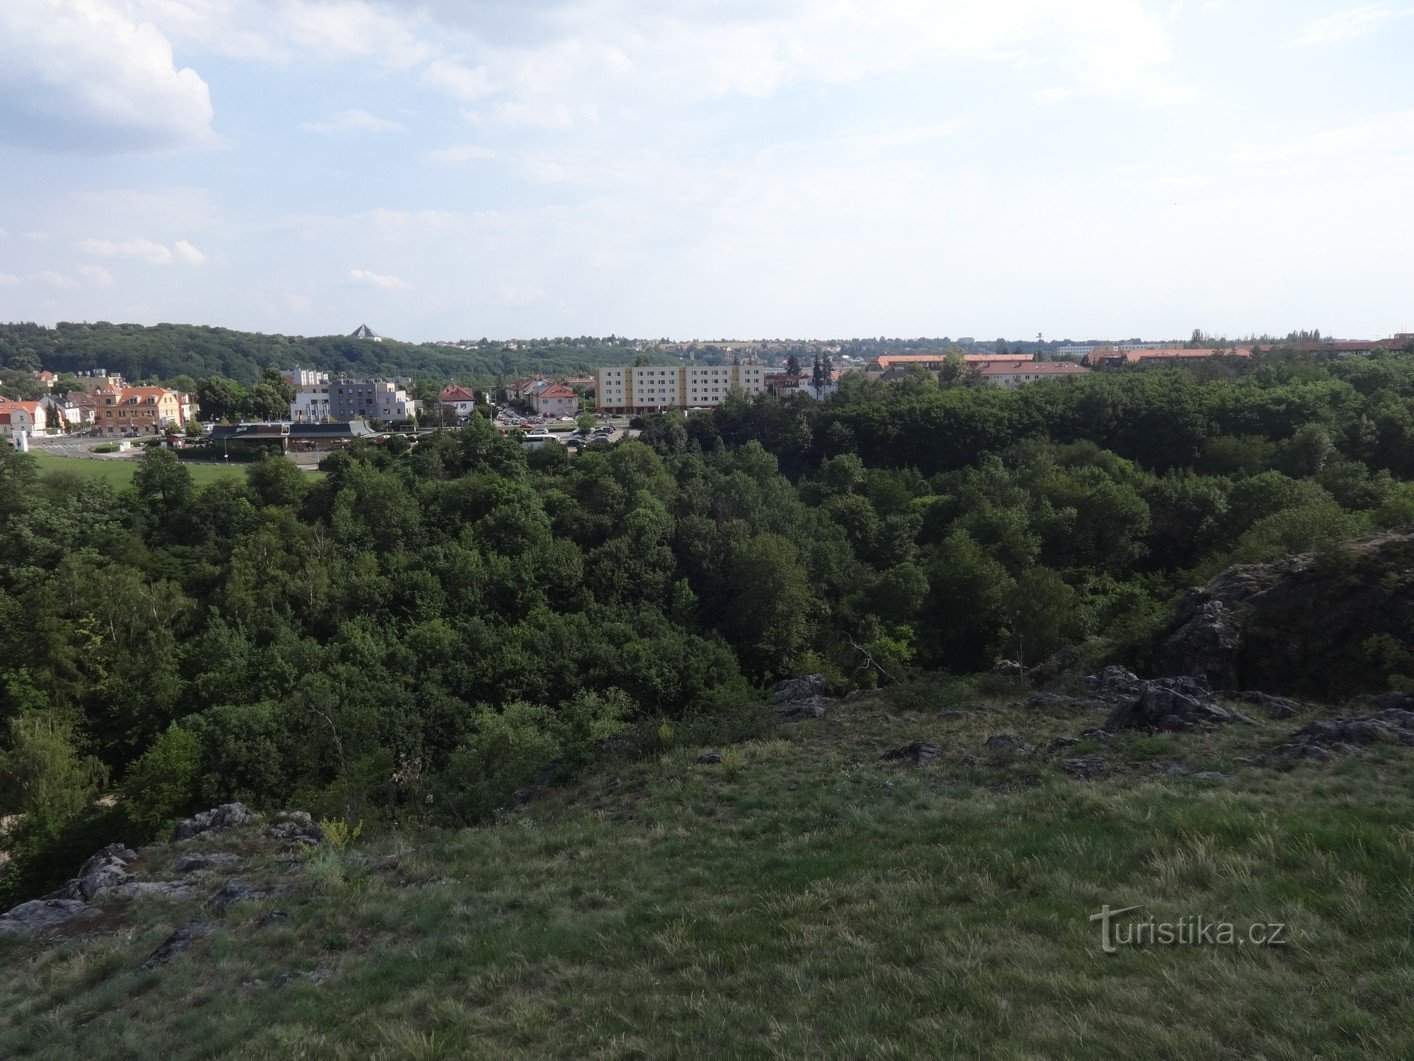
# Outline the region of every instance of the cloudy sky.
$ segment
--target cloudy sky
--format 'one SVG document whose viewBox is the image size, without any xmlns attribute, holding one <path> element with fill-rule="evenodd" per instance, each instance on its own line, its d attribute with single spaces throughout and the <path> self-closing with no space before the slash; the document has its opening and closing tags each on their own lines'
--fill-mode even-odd
<svg viewBox="0 0 1414 1061">
<path fill-rule="evenodd" d="M 301 334 L 350 332 L 360 321 L 404 339 L 611 333 L 679 338 L 963 335 L 1052 338 L 1185 336 L 1195 327 L 1230 336 L 1311 326 L 1352 338 L 1414 329 L 1414 8 L 1409 1 L 1351 6 L 1338 0 L 217 0 L 0 0 L 0 320 L 180 321 Z"/>
</svg>

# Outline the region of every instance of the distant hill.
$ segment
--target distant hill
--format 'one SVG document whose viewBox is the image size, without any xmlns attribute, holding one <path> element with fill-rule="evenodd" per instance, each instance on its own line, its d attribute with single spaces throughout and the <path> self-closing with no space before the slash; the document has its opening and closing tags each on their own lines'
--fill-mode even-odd
<svg viewBox="0 0 1414 1061">
<path fill-rule="evenodd" d="M 365 339 L 353 335 L 306 337 L 236 331 L 224 328 L 176 324 L 154 325 L 60 322 L 54 329 L 28 323 L 0 324 L 0 368 L 42 368 L 61 373 L 102 368 L 131 380 L 167 379 L 183 374 L 196 378 L 219 374 L 250 385 L 258 381 L 264 368 L 303 366 L 351 376 L 408 376 L 422 378 L 470 380 L 535 373 L 555 374 L 584 372 L 605 364 L 630 362 L 639 353 L 624 339 L 546 339 L 509 345 L 485 341 L 469 347 Z"/>
</svg>

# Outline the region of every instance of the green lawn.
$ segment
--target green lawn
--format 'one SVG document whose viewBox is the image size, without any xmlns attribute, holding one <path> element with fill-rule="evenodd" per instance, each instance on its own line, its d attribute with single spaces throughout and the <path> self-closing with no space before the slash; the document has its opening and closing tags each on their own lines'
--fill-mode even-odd
<svg viewBox="0 0 1414 1061">
<path fill-rule="evenodd" d="M 825 716 L 723 751 L 723 763 L 698 764 L 701 748 L 672 745 L 646 761 L 612 763 L 485 828 L 372 837 L 345 854 L 326 849 L 300 860 L 273 853 L 241 879 L 283 884 L 284 896 L 202 914 L 196 905 L 136 904 L 110 929 L 39 952 L 28 942 L 0 947 L 0 1056 L 605 1057 L 1353 1058 L 1414 1056 L 1414 946 L 1408 925 L 1414 864 L 1412 755 L 1394 746 L 1332 761 L 1248 766 L 1303 719 L 1164 739 L 1125 735 L 1095 747 L 1109 768 L 1097 781 L 1067 777 L 1059 760 L 1082 749 L 1010 758 L 985 749 L 986 736 L 1006 729 L 1037 745 L 1096 724 L 1094 715 L 1059 717 L 969 697 L 943 682 L 838 704 Z M 1106 956 L 1089 916 L 1103 906 L 1134 907 L 1165 922 L 1191 917 L 1289 925 L 1287 946 L 1139 946 Z M 212 932 L 161 970 L 137 968 L 173 927 L 196 915 L 215 919 Z M 919 738 L 942 744 L 942 755 L 921 767 L 880 762 L 883 751 Z M 161 878 L 175 852 L 159 847 L 143 855 L 145 873 Z M 195 847 L 254 851 L 255 839 L 209 837 Z M 1228 775 L 1218 782 L 1171 774 L 1170 762 Z M 323 982 L 278 979 L 317 969 Z"/>
<path fill-rule="evenodd" d="M 131 482 L 136 463 L 142 454 L 136 454 L 132 459 L 94 458 L 71 457 L 31 451 L 43 472 L 60 471 L 73 472 L 105 479 L 115 488 L 124 487 Z M 222 479 L 243 475 L 247 464 L 234 463 L 230 465 L 184 462 L 196 484 L 203 485 Z"/>
</svg>

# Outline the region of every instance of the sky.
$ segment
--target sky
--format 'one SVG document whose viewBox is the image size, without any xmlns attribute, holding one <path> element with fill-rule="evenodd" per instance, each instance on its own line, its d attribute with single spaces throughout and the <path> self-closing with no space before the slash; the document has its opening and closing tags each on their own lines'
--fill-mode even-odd
<svg viewBox="0 0 1414 1061">
<path fill-rule="evenodd" d="M 408 341 L 601 334 L 680 339 L 964 336 L 1055 339 L 1187 337 L 1194 328 L 1229 338 L 1310 328 L 1347 338 L 1414 332 L 1414 5 L 1310 0 L 346 0 L 0 0 L 0 320 L 182 322 L 302 335 L 348 333 L 361 323 Z"/>
</svg>

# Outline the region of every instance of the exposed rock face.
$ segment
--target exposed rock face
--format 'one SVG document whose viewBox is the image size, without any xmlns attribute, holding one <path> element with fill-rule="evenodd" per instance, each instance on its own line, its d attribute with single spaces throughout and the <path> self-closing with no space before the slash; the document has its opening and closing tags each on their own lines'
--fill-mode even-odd
<svg viewBox="0 0 1414 1061">
<path fill-rule="evenodd" d="M 776 684 L 771 691 L 772 702 L 776 704 L 792 704 L 802 702 L 814 697 L 823 697 L 828 691 L 828 682 L 821 674 L 811 674 L 782 681 Z"/>
<path fill-rule="evenodd" d="M 1220 707 L 1214 700 L 1205 678 L 1188 676 L 1150 680 L 1143 680 L 1122 668 L 1109 667 L 1101 675 L 1085 679 L 1087 685 L 1112 693 L 1115 705 L 1105 724 L 1105 730 L 1140 729 L 1174 732 L 1181 732 L 1202 724 L 1252 723 L 1248 716 Z"/>
<path fill-rule="evenodd" d="M 1344 715 L 1315 722 L 1294 732 L 1274 751 L 1286 756 L 1325 759 L 1328 751 L 1345 752 L 1358 752 L 1361 746 L 1379 743 L 1393 743 L 1405 746 L 1414 746 L 1414 712 L 1398 708 L 1389 708 L 1374 716 L 1363 717 Z"/>
<path fill-rule="evenodd" d="M 230 803 L 198 814 L 192 818 L 179 821 L 175 827 L 171 840 L 175 843 L 182 842 L 204 833 L 239 827 L 249 824 L 255 820 L 257 816 L 251 809 L 240 803 Z"/>
<path fill-rule="evenodd" d="M 188 948 L 193 941 L 211 932 L 213 925 L 209 920 L 197 918 L 178 928 L 138 967 L 145 970 L 167 964 L 175 955 Z"/>
<path fill-rule="evenodd" d="M 301 846 L 314 846 L 326 842 L 326 837 L 323 831 L 307 812 L 300 811 L 282 813 L 278 822 L 265 830 L 265 835 L 270 838 L 293 841 Z"/>
<path fill-rule="evenodd" d="M 89 919 L 100 916 L 102 912 L 78 899 L 40 899 L 22 903 L 0 916 L 0 937 L 37 935 L 77 918 Z"/>
<path fill-rule="evenodd" d="M 1266 564 L 1239 565 L 1225 570 L 1200 588 L 1192 589 L 1178 609 L 1152 664 L 1159 675 L 1203 675 L 1216 687 L 1302 693 L 1329 700 L 1383 684 L 1384 678 L 1362 662 L 1362 647 L 1369 638 L 1386 634 L 1407 649 L 1414 648 L 1414 531 L 1407 528 L 1346 543 L 1331 559 L 1307 553 Z"/>
<path fill-rule="evenodd" d="M 1063 771 L 1071 776 L 1087 780 L 1102 776 L 1108 771 L 1108 765 L 1105 759 L 1098 755 L 1091 754 L 1061 760 L 1060 767 Z"/>
<path fill-rule="evenodd" d="M 1255 706 L 1270 718 L 1281 720 L 1292 717 L 1303 709 L 1303 705 L 1294 700 L 1257 691 L 1229 691 L 1217 694 L 1218 699 L 1241 702 Z"/>
<path fill-rule="evenodd" d="M 822 675 L 813 674 L 778 682 L 771 691 L 772 702 L 778 707 L 778 719 L 789 722 L 822 717 L 827 708 L 836 701 L 824 695 L 828 688 L 828 682 Z"/>
<path fill-rule="evenodd" d="M 170 872 L 181 875 L 230 869 L 241 862 L 240 856 L 229 853 L 188 853 L 179 857 L 171 864 Z"/>
</svg>

